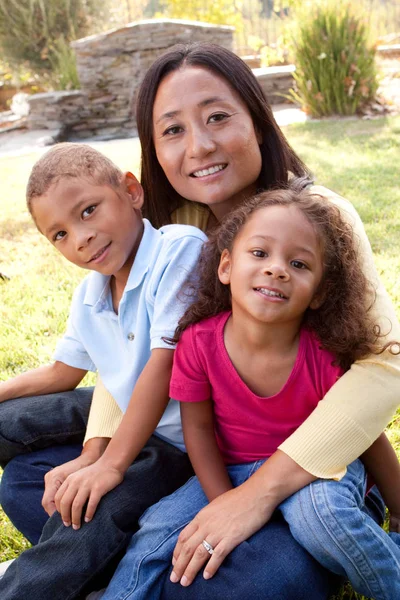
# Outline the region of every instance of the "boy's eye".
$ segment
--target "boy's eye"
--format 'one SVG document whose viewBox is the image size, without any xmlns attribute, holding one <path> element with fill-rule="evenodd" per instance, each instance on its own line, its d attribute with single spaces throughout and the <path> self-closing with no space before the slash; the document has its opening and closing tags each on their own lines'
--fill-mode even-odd
<svg viewBox="0 0 400 600">
<path fill-rule="evenodd" d="M 183 131 L 182 127 L 181 127 L 177 125 L 174 125 L 169 127 L 163 132 L 163 136 L 167 136 L 170 135 L 172 136 L 182 132 Z"/>
<path fill-rule="evenodd" d="M 229 116 L 228 114 L 224 113 L 215 113 L 209 117 L 208 122 L 213 123 L 222 121 L 228 118 Z"/>
<path fill-rule="evenodd" d="M 294 261 L 291 261 L 291 264 L 294 268 L 299 269 L 306 269 L 308 268 L 306 264 L 301 261 L 296 260 L 292 260 Z"/>
<path fill-rule="evenodd" d="M 93 213 L 96 207 L 96 205 L 92 205 L 83 210 L 82 215 L 82 217 L 86 217 Z"/>
<path fill-rule="evenodd" d="M 55 233 L 53 237 L 53 241 L 55 242 L 60 240 L 64 238 L 66 234 L 66 232 L 64 231 L 60 231 L 56 233 Z"/>
<path fill-rule="evenodd" d="M 261 250 L 253 250 L 252 252 L 253 256 L 254 256 L 258 258 L 264 258 L 268 255 L 267 254 L 265 251 Z"/>
</svg>

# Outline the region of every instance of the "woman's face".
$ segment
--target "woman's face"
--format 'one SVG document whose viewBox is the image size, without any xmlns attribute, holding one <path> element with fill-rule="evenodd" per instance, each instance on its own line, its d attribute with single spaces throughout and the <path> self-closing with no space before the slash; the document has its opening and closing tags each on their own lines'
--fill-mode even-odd
<svg viewBox="0 0 400 600">
<path fill-rule="evenodd" d="M 205 68 L 197 67 L 185 67 L 169 74 L 162 80 L 156 95 L 153 111 L 153 135 L 157 158 L 171 185 L 182 197 L 208 205 L 218 220 L 256 191 L 256 183 L 261 170 L 260 136 L 256 132 L 247 106 L 225 80 Z"/>
</svg>

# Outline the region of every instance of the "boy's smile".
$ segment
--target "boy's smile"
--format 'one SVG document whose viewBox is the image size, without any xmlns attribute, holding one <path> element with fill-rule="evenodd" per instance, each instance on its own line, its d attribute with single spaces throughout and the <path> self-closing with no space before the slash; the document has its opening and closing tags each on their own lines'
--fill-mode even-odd
<svg viewBox="0 0 400 600">
<path fill-rule="evenodd" d="M 121 184 L 121 188 L 117 190 L 107 185 L 97 185 L 82 178 L 64 178 L 51 186 L 47 192 L 33 201 L 33 215 L 38 228 L 61 253 L 71 262 L 80 267 L 100 272 L 105 275 L 114 275 L 116 279 L 127 280 L 143 231 L 143 222 L 140 214 L 143 198 L 140 184 L 133 178 L 127 187 Z"/>
</svg>

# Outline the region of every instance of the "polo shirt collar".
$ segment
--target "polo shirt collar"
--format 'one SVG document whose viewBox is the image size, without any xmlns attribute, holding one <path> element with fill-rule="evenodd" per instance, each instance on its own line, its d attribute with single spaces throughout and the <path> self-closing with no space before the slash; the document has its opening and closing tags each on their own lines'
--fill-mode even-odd
<svg viewBox="0 0 400 600">
<path fill-rule="evenodd" d="M 146 274 L 153 259 L 153 254 L 156 249 L 157 243 L 162 234 L 161 231 L 154 228 L 147 219 L 143 219 L 144 225 L 144 229 L 142 239 L 139 245 L 128 279 L 124 292 L 131 291 L 140 285 L 143 279 Z M 109 285 L 110 277 L 94 271 L 88 277 L 87 287 L 84 299 L 84 304 L 95 308 L 98 303 L 104 307 L 109 290 Z"/>
</svg>

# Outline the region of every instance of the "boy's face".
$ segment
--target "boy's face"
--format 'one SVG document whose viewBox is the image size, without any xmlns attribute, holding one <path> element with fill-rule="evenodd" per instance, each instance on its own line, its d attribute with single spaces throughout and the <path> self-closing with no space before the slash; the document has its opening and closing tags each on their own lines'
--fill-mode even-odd
<svg viewBox="0 0 400 600">
<path fill-rule="evenodd" d="M 82 178 L 63 179 L 51 186 L 44 195 L 34 199 L 32 203 L 32 212 L 38 228 L 57 249 L 71 262 L 80 267 L 100 272 L 105 275 L 113 275 L 117 278 L 127 279 L 143 233 L 143 223 L 140 212 L 143 201 L 143 191 L 139 183 L 133 175 L 127 172 L 119 190 L 105 185 L 99 185 Z"/>
</svg>

